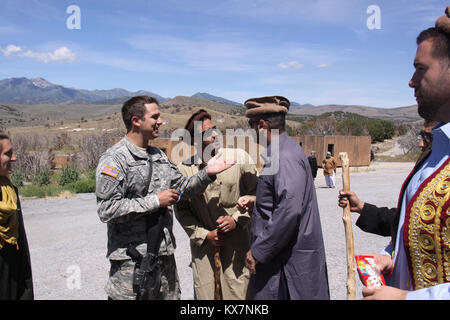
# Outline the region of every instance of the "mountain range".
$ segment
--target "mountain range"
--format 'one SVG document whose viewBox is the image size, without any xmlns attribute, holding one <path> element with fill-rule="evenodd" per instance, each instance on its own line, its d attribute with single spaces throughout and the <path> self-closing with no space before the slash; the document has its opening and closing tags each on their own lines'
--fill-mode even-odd
<svg viewBox="0 0 450 320">
<path fill-rule="evenodd" d="M 146 90 L 141 90 L 134 92 L 119 88 L 107 90 L 95 90 L 77 89 L 61 85 L 54 84 L 40 77 L 30 79 L 23 77 L 19 78 L 12 78 L 0 80 L 0 103 L 5 103 L 21 105 L 56 105 L 82 105 L 115 106 L 120 105 L 132 96 L 141 95 L 147 95 L 157 98 L 160 103 L 165 106 L 176 105 L 182 105 L 194 107 L 201 105 L 207 106 L 209 100 L 219 104 L 216 108 L 227 108 L 226 113 L 243 113 L 245 110 L 242 103 L 240 103 L 206 93 L 199 92 L 189 97 L 181 97 L 167 98 Z M 415 121 L 420 119 L 417 113 L 417 105 L 395 108 L 376 108 L 368 106 L 360 106 L 340 105 L 332 104 L 328 105 L 314 106 L 310 104 L 301 104 L 291 100 L 291 106 L 289 114 L 293 116 L 312 115 L 319 115 L 328 112 L 342 111 L 356 113 L 368 117 L 397 121 Z"/>
<path fill-rule="evenodd" d="M 103 104 L 115 104 L 113 103 L 104 103 L 122 97 L 130 97 L 138 95 L 148 95 L 156 98 L 162 102 L 169 100 L 151 92 L 142 90 L 135 92 L 131 92 L 124 89 L 117 88 L 108 90 L 95 90 L 77 89 L 60 85 L 54 84 L 42 78 L 34 78 L 30 79 L 22 77 L 23 78 L 13 78 L 5 79 L 0 81 L 0 102 L 19 104 L 89 104 L 99 102 Z"/>
<path fill-rule="evenodd" d="M 109 105 L 122 104 L 130 97 L 138 95 L 147 95 L 157 98 L 160 103 L 166 102 L 171 99 L 146 90 L 141 90 L 134 92 L 119 88 L 107 90 L 95 90 L 77 89 L 61 85 L 54 84 L 40 77 L 28 79 L 24 77 L 12 78 L 0 80 L 0 102 L 19 104 L 94 104 Z M 214 101 L 229 105 L 240 106 L 244 104 L 206 93 L 198 92 L 190 97 Z M 302 105 L 296 102 L 291 102 L 291 106 L 313 106 L 309 104 Z"/>
</svg>

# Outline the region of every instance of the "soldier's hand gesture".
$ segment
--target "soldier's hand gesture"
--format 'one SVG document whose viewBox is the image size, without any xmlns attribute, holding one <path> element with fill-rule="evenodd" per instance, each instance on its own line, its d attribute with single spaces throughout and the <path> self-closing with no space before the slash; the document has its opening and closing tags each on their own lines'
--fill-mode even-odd
<svg viewBox="0 0 450 320">
<path fill-rule="evenodd" d="M 219 159 L 223 152 L 219 152 L 218 154 L 209 160 L 205 169 L 207 174 L 210 176 L 217 174 L 229 168 L 235 164 L 237 162 L 234 160 L 227 160 Z"/>
<path fill-rule="evenodd" d="M 158 194 L 157 195 L 160 205 L 160 207 L 165 207 L 169 206 L 177 202 L 179 196 L 179 192 L 175 190 L 171 189 L 168 189 L 163 191 Z"/>
</svg>

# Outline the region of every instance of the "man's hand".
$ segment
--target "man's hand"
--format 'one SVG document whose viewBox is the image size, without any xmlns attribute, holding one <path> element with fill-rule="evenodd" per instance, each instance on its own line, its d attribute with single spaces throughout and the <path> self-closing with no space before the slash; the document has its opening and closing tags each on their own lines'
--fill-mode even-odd
<svg viewBox="0 0 450 320">
<path fill-rule="evenodd" d="M 362 291 L 363 299 L 364 300 L 405 300 L 408 293 L 408 291 L 407 290 L 403 290 L 388 286 L 380 286 L 382 287 L 370 288 L 364 287 Z"/>
<path fill-rule="evenodd" d="M 219 232 L 223 233 L 227 233 L 235 229 L 236 227 L 236 221 L 230 216 L 221 216 L 216 220 L 216 224 L 217 222 Z"/>
<path fill-rule="evenodd" d="M 251 252 L 251 250 L 250 249 L 247 253 L 245 263 L 246 267 L 249 269 L 252 274 L 256 274 L 256 264 L 258 264 L 258 262 L 253 256 Z"/>
<path fill-rule="evenodd" d="M 208 241 L 215 247 L 219 247 L 223 245 L 223 243 L 224 237 L 219 234 L 218 229 L 216 229 L 211 231 L 207 234 L 206 239 Z"/>
<path fill-rule="evenodd" d="M 157 195 L 160 205 L 160 207 L 165 207 L 169 206 L 173 204 L 178 200 L 179 192 L 175 190 L 171 189 L 168 189 L 163 191 L 158 194 Z"/>
<path fill-rule="evenodd" d="M 377 271 L 385 275 L 389 275 L 391 273 L 393 266 L 393 262 L 391 257 L 387 255 L 379 254 L 370 254 L 374 257 L 374 261 L 378 270 Z"/>
<path fill-rule="evenodd" d="M 338 205 L 343 208 L 345 208 L 346 207 L 348 202 L 350 203 L 350 211 L 352 212 L 361 213 L 365 203 L 358 198 L 354 192 L 346 192 L 340 189 L 338 198 L 339 200 Z"/>
<path fill-rule="evenodd" d="M 254 204 L 256 201 L 256 196 L 248 195 L 244 195 L 246 196 L 243 196 L 238 199 L 236 207 L 242 212 L 252 212 L 253 210 Z"/>
<path fill-rule="evenodd" d="M 205 169 L 207 174 L 210 176 L 212 176 L 226 170 L 227 169 L 234 165 L 237 162 L 234 160 L 220 160 L 219 158 L 222 154 L 220 151 L 218 154 L 209 160 Z"/>
</svg>

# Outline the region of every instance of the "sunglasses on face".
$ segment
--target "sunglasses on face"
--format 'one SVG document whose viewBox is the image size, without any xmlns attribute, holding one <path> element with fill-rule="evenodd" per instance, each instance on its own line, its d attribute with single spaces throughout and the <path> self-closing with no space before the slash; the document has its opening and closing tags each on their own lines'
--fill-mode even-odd
<svg viewBox="0 0 450 320">
<path fill-rule="evenodd" d="M 430 144 L 432 141 L 433 136 L 432 133 L 428 132 L 426 132 L 422 130 L 422 131 L 419 132 L 418 139 L 423 139 L 425 143 Z"/>
</svg>

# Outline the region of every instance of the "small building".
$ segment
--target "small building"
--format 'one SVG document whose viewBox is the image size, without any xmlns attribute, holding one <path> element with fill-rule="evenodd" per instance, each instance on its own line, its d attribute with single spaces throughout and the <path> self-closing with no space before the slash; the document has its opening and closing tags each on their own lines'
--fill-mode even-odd
<svg viewBox="0 0 450 320">
<path fill-rule="evenodd" d="M 321 166 L 321 162 L 326 156 L 326 152 L 331 152 L 332 156 L 336 159 L 338 167 L 342 165 L 339 159 L 339 152 L 347 152 L 350 166 L 367 166 L 370 164 L 371 156 L 371 136 L 319 136 L 303 135 L 305 136 L 293 137 L 300 145 L 300 141 L 307 156 L 309 156 L 312 150 L 316 151 L 316 156 L 319 167 Z"/>
<path fill-rule="evenodd" d="M 72 162 L 72 158 L 71 155 L 65 154 L 56 154 L 51 160 L 50 158 L 51 169 L 61 169 L 66 165 Z"/>
</svg>

